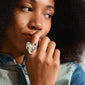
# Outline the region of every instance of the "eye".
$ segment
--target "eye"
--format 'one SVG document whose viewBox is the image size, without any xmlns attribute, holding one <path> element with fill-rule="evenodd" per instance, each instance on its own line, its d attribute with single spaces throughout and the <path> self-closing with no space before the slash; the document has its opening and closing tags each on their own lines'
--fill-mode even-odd
<svg viewBox="0 0 85 85">
<path fill-rule="evenodd" d="M 45 14 L 46 18 L 51 18 L 53 16 L 50 14 Z"/>
<path fill-rule="evenodd" d="M 32 8 L 30 7 L 23 7 L 23 10 L 28 11 L 32 11 Z"/>
</svg>

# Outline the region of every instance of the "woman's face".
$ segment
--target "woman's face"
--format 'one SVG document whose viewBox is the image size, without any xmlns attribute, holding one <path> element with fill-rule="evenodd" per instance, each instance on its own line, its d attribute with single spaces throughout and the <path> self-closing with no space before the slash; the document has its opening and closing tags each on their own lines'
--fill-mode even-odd
<svg viewBox="0 0 85 85">
<path fill-rule="evenodd" d="M 25 53 L 26 49 L 26 43 L 27 41 L 31 41 L 33 39 L 31 38 L 35 32 L 39 31 L 41 32 L 41 36 L 40 37 L 42 36 L 43 37 L 48 33 L 51 27 L 51 23 L 52 17 L 54 13 L 54 0 L 20 0 L 16 7 L 13 10 L 13 12 L 11 18 L 10 23 L 7 28 L 8 28 L 6 32 L 6 41 L 4 45 L 10 52 L 13 51 L 22 52 L 20 53 Z"/>
</svg>

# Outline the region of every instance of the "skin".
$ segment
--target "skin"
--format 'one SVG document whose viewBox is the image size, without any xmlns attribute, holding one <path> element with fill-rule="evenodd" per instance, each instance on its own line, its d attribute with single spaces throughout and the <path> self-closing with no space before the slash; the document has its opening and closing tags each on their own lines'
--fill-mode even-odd
<svg viewBox="0 0 85 85">
<path fill-rule="evenodd" d="M 52 17 L 54 13 L 54 0 L 21 0 L 18 4 L 13 10 L 12 16 L 10 22 L 10 23 L 7 28 L 7 30 L 5 34 L 6 37 L 5 38 L 6 42 L 4 43 L 2 48 L 1 51 L 8 54 L 12 55 L 18 64 L 22 64 L 24 56 L 24 54 L 26 54 L 27 53 L 28 55 L 26 62 L 27 73 L 28 73 L 30 80 L 31 85 L 54 85 L 57 78 L 58 70 L 60 62 L 60 58 L 59 60 L 60 55 L 60 51 L 57 49 L 55 49 L 56 44 L 47 37 L 46 36 L 48 32 L 49 32 L 51 27 L 51 23 Z M 32 43 L 34 42 L 38 44 L 38 49 L 37 49 L 30 55 L 27 51 L 26 48 L 26 42 L 29 41 Z M 29 34 L 30 32 L 31 36 L 30 39 L 27 39 L 27 35 L 26 37 L 25 34 Z"/>
</svg>

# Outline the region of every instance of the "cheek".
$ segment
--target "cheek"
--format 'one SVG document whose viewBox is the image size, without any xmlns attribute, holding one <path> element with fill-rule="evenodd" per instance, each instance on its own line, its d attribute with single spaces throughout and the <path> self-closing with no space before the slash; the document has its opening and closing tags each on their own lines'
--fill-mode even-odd
<svg viewBox="0 0 85 85">
<path fill-rule="evenodd" d="M 42 31 L 42 36 L 45 36 L 49 33 L 50 29 L 49 27 L 49 29 L 45 28 L 46 29 Z"/>
<path fill-rule="evenodd" d="M 49 32 L 51 28 L 51 23 L 47 24 L 49 23 L 45 24 L 45 29 L 44 30 L 46 36 Z"/>
<path fill-rule="evenodd" d="M 14 13 L 12 17 L 11 22 L 12 26 L 14 26 L 16 28 L 23 28 L 25 25 L 26 27 L 26 25 L 28 21 L 28 20 L 27 16 L 22 15 L 24 14 L 18 13 Z"/>
</svg>

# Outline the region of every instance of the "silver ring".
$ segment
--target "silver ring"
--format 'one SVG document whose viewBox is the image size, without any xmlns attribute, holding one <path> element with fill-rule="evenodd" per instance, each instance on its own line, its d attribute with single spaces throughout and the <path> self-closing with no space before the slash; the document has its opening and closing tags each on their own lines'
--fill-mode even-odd
<svg viewBox="0 0 85 85">
<path fill-rule="evenodd" d="M 32 44 L 29 42 L 26 43 L 26 48 L 30 55 L 31 54 L 32 54 L 33 51 L 37 48 L 37 44 L 35 43 Z"/>
</svg>

